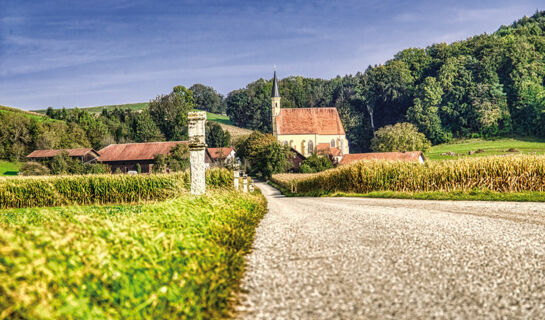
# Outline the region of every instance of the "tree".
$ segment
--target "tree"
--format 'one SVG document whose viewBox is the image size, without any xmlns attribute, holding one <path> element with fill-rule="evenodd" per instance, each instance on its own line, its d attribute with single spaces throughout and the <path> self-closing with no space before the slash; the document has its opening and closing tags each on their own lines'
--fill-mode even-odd
<svg viewBox="0 0 545 320">
<path fill-rule="evenodd" d="M 270 134 L 264 134 L 256 131 L 254 132 L 246 138 L 239 141 L 236 148 L 238 155 L 249 163 L 250 166 L 249 173 L 259 175 L 267 179 L 276 173 L 284 172 L 288 166 L 291 153 L 288 146 L 286 146 L 278 142 L 275 137 Z"/>
<path fill-rule="evenodd" d="M 186 144 L 180 143 L 173 147 L 168 155 L 159 154 L 155 155 L 154 160 L 154 164 L 151 170 L 155 173 L 160 173 L 167 169 L 172 172 L 183 171 L 187 170 L 190 166 L 189 153 L 189 148 Z"/>
<path fill-rule="evenodd" d="M 433 144 L 443 143 L 449 141 L 451 138 L 445 131 L 442 126 L 438 111 L 442 100 L 443 90 L 434 77 L 427 77 L 422 84 L 419 85 L 417 89 L 416 97 L 412 106 L 407 111 L 407 120 L 416 126 L 420 132 L 424 133 L 428 139 L 430 139 Z"/>
<path fill-rule="evenodd" d="M 300 173 L 314 173 L 323 171 L 328 169 L 333 168 L 333 164 L 329 157 L 325 156 L 319 156 L 316 154 L 314 154 L 302 161 L 300 168 Z"/>
<path fill-rule="evenodd" d="M 135 141 L 141 142 L 163 141 L 164 137 L 163 135 L 151 117 L 148 111 L 146 109 L 135 117 L 134 123 Z"/>
<path fill-rule="evenodd" d="M 430 141 L 426 138 L 424 134 L 420 133 L 414 125 L 409 123 L 398 123 L 394 125 L 389 125 L 377 130 L 375 137 L 371 140 L 371 147 L 374 152 L 389 152 L 396 151 L 400 152 L 411 151 L 426 151 L 431 145 Z"/>
<path fill-rule="evenodd" d="M 214 88 L 200 84 L 195 84 L 189 88 L 192 91 L 195 102 L 195 108 L 201 110 L 207 111 L 213 113 L 222 113 L 226 110 L 222 110 L 223 105 L 222 103 L 223 97 L 214 90 Z"/>
<path fill-rule="evenodd" d="M 214 122 L 208 121 L 206 123 L 206 144 L 212 148 L 227 147 L 230 145 L 231 139 L 229 131 L 224 131 L 220 125 Z"/>
<path fill-rule="evenodd" d="M 183 140 L 187 138 L 188 113 L 194 108 L 194 100 L 191 91 L 182 86 L 174 87 L 173 92 L 168 95 L 159 96 L 150 102 L 149 107 L 149 113 L 152 119 L 168 141 L 177 140 Z"/>
</svg>

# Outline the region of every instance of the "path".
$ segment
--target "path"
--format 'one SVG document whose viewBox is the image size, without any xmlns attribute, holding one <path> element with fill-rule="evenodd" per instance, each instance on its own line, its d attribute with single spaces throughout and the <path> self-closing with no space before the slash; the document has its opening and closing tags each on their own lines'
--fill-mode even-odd
<svg viewBox="0 0 545 320">
<path fill-rule="evenodd" d="M 545 204 L 496 202 L 466 202 L 344 198 L 285 198 L 269 185 L 259 185 L 269 202 L 269 212 L 259 226 L 253 251 L 248 258 L 248 268 L 242 286 L 246 292 L 238 309 L 240 317 L 244 319 L 357 319 L 380 318 L 410 319 L 431 317 L 472 319 L 487 318 L 545 318 Z"/>
</svg>

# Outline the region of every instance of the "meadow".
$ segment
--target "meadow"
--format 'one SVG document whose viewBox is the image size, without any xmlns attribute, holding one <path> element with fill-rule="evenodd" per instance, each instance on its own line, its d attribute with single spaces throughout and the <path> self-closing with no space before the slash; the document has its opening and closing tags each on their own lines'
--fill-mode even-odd
<svg viewBox="0 0 545 320">
<path fill-rule="evenodd" d="M 13 162 L 2 160 L 0 160 L 0 176 L 16 176 L 22 165 L 22 163 L 20 162 Z"/>
<path fill-rule="evenodd" d="M 0 319 L 216 319 L 230 317 L 244 266 L 244 256 L 250 249 L 256 227 L 266 210 L 265 200 L 260 193 L 246 194 L 215 188 L 205 196 L 196 197 L 183 194 L 171 200 L 144 204 L 11 209 L 0 210 Z"/>
<path fill-rule="evenodd" d="M 449 143 L 437 145 L 430 148 L 425 154 L 427 160 L 446 160 L 470 157 L 480 157 L 496 155 L 513 154 L 545 154 L 545 140 L 534 138 L 498 138 L 489 140 L 481 139 L 467 139 L 455 140 Z M 449 152 L 455 155 L 444 155 Z"/>
<path fill-rule="evenodd" d="M 527 201 L 545 198 L 545 155 L 511 155 L 509 156 L 496 156 L 439 161 L 429 161 L 424 164 L 389 161 L 364 161 L 310 175 L 284 174 L 273 175 L 271 180 L 288 195 L 359 195 L 383 197 L 393 197 L 439 199 L 503 200 L 513 200 Z M 504 195 L 511 194 L 508 199 Z"/>
</svg>

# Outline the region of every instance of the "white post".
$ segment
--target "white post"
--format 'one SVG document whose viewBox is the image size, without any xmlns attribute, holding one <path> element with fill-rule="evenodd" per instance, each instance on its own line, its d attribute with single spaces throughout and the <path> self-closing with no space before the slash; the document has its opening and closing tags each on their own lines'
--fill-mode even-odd
<svg viewBox="0 0 545 320">
<path fill-rule="evenodd" d="M 252 194 L 254 191 L 254 183 L 252 183 L 254 182 L 250 183 L 249 188 L 249 190 Z"/>
<path fill-rule="evenodd" d="M 234 189 L 237 191 L 239 191 L 239 182 L 240 172 L 237 170 L 235 170 L 234 173 Z"/>
<path fill-rule="evenodd" d="M 205 153 L 206 144 L 205 141 L 205 130 L 206 112 L 190 112 L 188 115 L 189 122 L 188 131 L 189 139 L 190 161 L 191 188 L 190 193 L 194 195 L 203 195 L 206 191 Z"/>
<path fill-rule="evenodd" d="M 248 192 L 248 180 L 246 175 L 244 175 L 243 180 L 243 192 L 246 193 Z"/>
</svg>

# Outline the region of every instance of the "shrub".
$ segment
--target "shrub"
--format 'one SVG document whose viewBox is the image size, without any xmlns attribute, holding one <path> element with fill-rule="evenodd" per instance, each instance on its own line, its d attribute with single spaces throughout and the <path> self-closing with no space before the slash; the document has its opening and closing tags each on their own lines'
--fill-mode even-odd
<svg viewBox="0 0 545 320">
<path fill-rule="evenodd" d="M 398 124 L 386 126 L 376 131 L 375 136 L 371 141 L 371 149 L 375 152 L 389 152 L 396 151 L 400 152 L 411 151 L 425 151 L 431 147 L 430 141 L 426 138 L 424 134 L 420 133 L 414 125 L 409 123 L 396 123 Z"/>
<path fill-rule="evenodd" d="M 36 162 L 27 162 L 21 167 L 20 171 L 21 175 L 28 176 L 37 176 L 46 175 L 50 174 L 50 170 L 45 166 L 40 163 Z"/>
<path fill-rule="evenodd" d="M 302 161 L 300 168 L 300 173 L 314 173 L 323 171 L 328 169 L 333 168 L 333 164 L 329 157 L 325 156 L 320 157 L 314 154 Z"/>
</svg>

